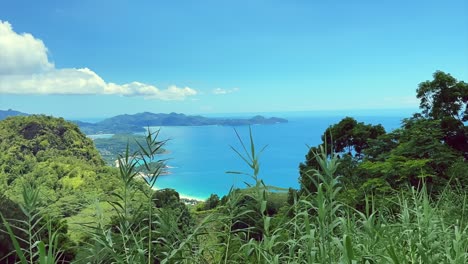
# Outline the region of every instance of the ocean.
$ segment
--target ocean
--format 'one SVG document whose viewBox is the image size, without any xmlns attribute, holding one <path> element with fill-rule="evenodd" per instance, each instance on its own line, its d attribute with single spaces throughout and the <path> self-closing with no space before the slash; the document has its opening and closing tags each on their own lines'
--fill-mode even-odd
<svg viewBox="0 0 468 264">
<path fill-rule="evenodd" d="M 153 130 L 160 129 L 159 139 L 170 139 L 165 147 L 170 152 L 159 157 L 166 160 L 171 174 L 160 176 L 156 184 L 156 188 L 173 188 L 183 196 L 201 199 L 205 199 L 212 194 L 218 194 L 220 197 L 228 193 L 231 187 L 245 187 L 246 183 L 253 184 L 254 182 L 249 176 L 240 174 L 228 174 L 227 171 L 233 171 L 251 173 L 253 172 L 231 148 L 231 146 L 238 150 L 243 151 L 233 127 L 219 126 L 177 126 L 173 127 L 152 127 Z M 286 188 L 298 188 L 299 164 L 304 161 L 308 150 L 308 146 L 317 146 L 321 141 L 321 136 L 327 127 L 340 121 L 345 116 L 329 116 L 295 117 L 280 116 L 288 118 L 289 122 L 271 125 L 255 125 L 251 127 L 256 149 L 266 148 L 260 156 L 260 170 L 259 177 L 268 185 Z M 382 124 L 387 132 L 399 127 L 404 116 L 355 116 L 356 121 L 374 124 Z M 247 147 L 249 147 L 249 126 L 235 127 Z"/>
</svg>

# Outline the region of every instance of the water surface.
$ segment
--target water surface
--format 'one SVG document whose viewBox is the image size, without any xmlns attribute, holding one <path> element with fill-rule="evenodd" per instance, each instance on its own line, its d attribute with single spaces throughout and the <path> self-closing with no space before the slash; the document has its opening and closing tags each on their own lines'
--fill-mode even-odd
<svg viewBox="0 0 468 264">
<path fill-rule="evenodd" d="M 220 126 L 180 126 L 176 127 L 161 127 L 160 139 L 170 139 L 166 146 L 171 154 L 161 155 L 161 159 L 168 159 L 167 164 L 172 174 L 159 177 L 156 188 L 172 188 L 184 195 L 203 199 L 208 197 L 212 192 L 221 196 L 227 193 L 232 186 L 239 187 L 245 187 L 244 182 L 253 183 L 252 179 L 245 175 L 227 174 L 226 171 L 236 171 L 252 173 L 249 168 L 229 146 L 242 150 L 241 146 L 232 127 Z M 266 184 L 286 188 L 290 187 L 298 188 L 299 163 L 304 161 L 308 150 L 307 146 L 315 146 L 321 142 L 321 136 L 327 127 L 340 121 L 344 116 L 328 116 L 326 117 L 295 117 L 289 118 L 289 123 L 269 125 L 256 125 L 251 127 L 257 149 L 267 146 L 260 158 L 260 176 Z M 388 131 L 399 127 L 402 117 L 391 117 L 362 116 L 355 118 L 360 122 L 376 124 L 382 124 Z M 249 145 L 249 127 L 235 127 L 245 143 Z"/>
</svg>

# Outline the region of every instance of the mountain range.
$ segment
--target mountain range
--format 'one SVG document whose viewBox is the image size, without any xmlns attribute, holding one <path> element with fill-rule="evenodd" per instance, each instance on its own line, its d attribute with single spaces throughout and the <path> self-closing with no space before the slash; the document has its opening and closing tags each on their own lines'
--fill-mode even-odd
<svg viewBox="0 0 468 264">
<path fill-rule="evenodd" d="M 28 114 L 21 112 L 10 109 L 6 110 L 0 110 L 0 120 L 2 120 L 10 116 L 27 116 Z"/>
<path fill-rule="evenodd" d="M 233 126 L 285 123 L 289 121 L 283 118 L 273 117 L 268 118 L 258 115 L 248 119 L 242 118 L 210 118 L 197 115 L 187 115 L 179 113 L 155 113 L 145 112 L 131 115 L 128 114 L 120 115 L 105 119 L 96 123 L 92 123 L 80 121 L 71 121 L 79 126 L 82 132 L 86 134 L 102 134 L 106 133 L 113 134 L 132 133 L 145 131 L 145 127 L 152 126 L 203 126 L 210 125 Z M 9 116 L 20 115 L 29 115 L 27 114 L 9 109 L 5 111 L 0 110 L 0 120 Z"/>
</svg>

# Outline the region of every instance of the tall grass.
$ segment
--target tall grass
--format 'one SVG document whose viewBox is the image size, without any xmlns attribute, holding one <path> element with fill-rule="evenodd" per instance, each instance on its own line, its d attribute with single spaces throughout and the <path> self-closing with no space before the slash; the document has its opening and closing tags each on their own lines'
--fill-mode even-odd
<svg viewBox="0 0 468 264">
<path fill-rule="evenodd" d="M 241 149 L 232 148 L 251 169 L 251 173 L 230 172 L 248 176 L 246 191 L 231 190 L 226 203 L 209 213 L 187 232 L 181 232 L 174 223 L 179 216 L 167 211 L 154 208 L 149 187 L 153 186 L 160 172 L 157 168 L 143 187 L 136 173 L 134 157 L 140 157 L 138 161 L 147 167 L 146 160 L 153 160 L 157 151 L 165 142 L 156 140 L 157 134 L 148 133 L 146 145 L 137 153 L 126 153 L 119 166 L 121 186 L 111 201 L 116 216 L 111 226 L 96 224 L 90 233 L 90 240 L 82 246 L 88 252 L 88 257 L 77 261 L 84 263 L 368 263 L 468 263 L 468 227 L 466 223 L 467 201 L 466 189 L 447 190 L 433 201 L 424 188 L 404 190 L 384 203 L 376 203 L 373 196 L 366 197 L 366 206 L 363 212 L 354 209 L 336 199 L 342 190 L 340 176 L 335 174 L 340 160 L 334 155 L 328 156 L 324 147 L 318 149 L 315 156 L 320 168 L 307 172 L 317 190 L 295 198 L 295 203 L 288 209 L 290 213 L 268 215 L 267 206 L 270 190 L 261 179 L 259 155 L 263 150 L 257 151 L 251 131 L 246 145 L 238 133 Z M 19 263 L 34 263 L 46 256 L 41 251 L 57 248 L 52 235 L 47 246 L 35 235 L 34 226 L 39 216 L 29 207 L 32 203 L 26 194 L 24 209 L 29 213 L 24 232 L 29 235 L 24 248 L 20 248 L 18 240 L 7 221 L 2 218 L 14 243 Z M 51 264 L 57 251 L 52 251 L 47 259 Z M 376 207 L 376 204 L 391 204 L 392 208 Z M 32 190 L 33 200 L 37 193 Z"/>
<path fill-rule="evenodd" d="M 57 263 L 61 262 L 62 252 L 59 243 L 59 234 L 57 226 L 53 227 L 52 220 L 41 212 L 42 208 L 40 204 L 39 194 L 39 190 L 27 182 L 23 185 L 22 194 L 22 202 L 20 205 L 21 210 L 25 216 L 25 220 L 15 219 L 5 219 L 1 213 L 0 216 L 5 230 L 1 231 L 8 233 L 14 247 L 15 251 L 11 253 L 19 263 L 35 263 L 44 264 Z M 7 258 L 1 261 L 6 261 Z"/>
</svg>

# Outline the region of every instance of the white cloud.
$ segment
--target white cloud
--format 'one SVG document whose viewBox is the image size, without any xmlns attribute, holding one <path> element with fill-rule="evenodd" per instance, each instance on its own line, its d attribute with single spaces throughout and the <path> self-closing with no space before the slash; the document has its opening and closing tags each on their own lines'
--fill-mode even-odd
<svg viewBox="0 0 468 264">
<path fill-rule="evenodd" d="M 187 97 L 197 95 L 197 91 L 193 89 L 188 87 L 180 88 L 173 85 L 164 90 L 161 90 L 154 86 L 142 83 L 136 82 L 131 83 L 119 86 L 120 85 L 110 84 L 105 92 L 109 94 L 121 94 L 127 96 L 144 96 L 147 98 L 153 98 L 163 100 L 182 100 Z"/>
<path fill-rule="evenodd" d="M 7 22 L 0 21 L 0 75 L 17 74 L 28 74 L 46 71 L 54 68 L 54 65 L 48 61 L 47 54 L 47 49 L 42 41 L 33 37 L 32 35 L 27 33 L 19 34 L 13 31 L 11 24 Z"/>
<path fill-rule="evenodd" d="M 221 95 L 233 93 L 239 91 L 239 88 L 228 89 L 216 88 L 217 89 L 213 89 L 212 93 L 216 95 Z"/>
<path fill-rule="evenodd" d="M 56 69 L 53 63 L 48 61 L 47 53 L 47 49 L 41 40 L 35 38 L 30 34 L 16 34 L 9 23 L 0 21 L 0 93 L 7 94 L 113 94 L 127 96 L 143 96 L 147 98 L 163 100 L 182 100 L 187 97 L 197 95 L 197 91 L 188 87 L 180 88 L 173 85 L 167 88 L 162 90 L 153 85 L 137 82 L 133 82 L 125 84 L 117 84 L 103 80 L 100 76 L 93 71 L 87 68 L 82 68 L 78 69 L 72 68 Z"/>
</svg>

